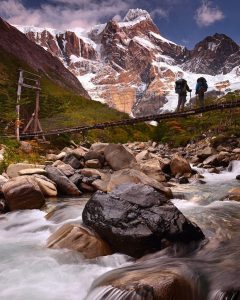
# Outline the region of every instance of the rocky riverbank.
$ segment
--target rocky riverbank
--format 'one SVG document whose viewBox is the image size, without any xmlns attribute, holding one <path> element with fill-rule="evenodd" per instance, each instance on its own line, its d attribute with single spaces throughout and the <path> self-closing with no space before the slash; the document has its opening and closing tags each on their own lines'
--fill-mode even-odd
<svg viewBox="0 0 240 300">
<path fill-rule="evenodd" d="M 189 216 L 190 220 L 171 201 L 174 196 L 175 189 L 179 187 L 190 188 L 194 182 L 199 186 L 207 180 L 204 176 L 203 171 L 220 176 L 216 174 L 231 167 L 231 161 L 240 159 L 239 144 L 214 146 L 207 140 L 189 146 L 185 148 L 171 149 L 167 146 L 154 143 L 131 143 L 123 145 L 95 143 L 89 149 L 81 146 L 66 148 L 57 153 L 50 152 L 46 155 L 45 164 L 34 165 L 26 163 L 21 163 L 9 165 L 5 172 L 0 176 L 1 211 L 10 215 L 16 212 L 32 209 L 40 209 L 44 211 L 51 201 L 57 197 L 63 203 L 74 197 L 75 201 L 81 201 L 82 197 L 90 198 L 84 208 L 81 222 L 70 220 L 48 234 L 47 247 L 54 249 L 67 249 L 77 251 L 88 260 L 106 256 L 110 256 L 115 253 L 122 253 L 135 258 L 143 257 L 132 266 L 132 270 L 140 265 L 140 270 L 132 271 L 125 268 L 124 273 L 115 276 L 109 275 L 94 286 L 112 285 L 111 289 L 105 290 L 101 297 L 90 294 L 89 299 L 112 299 L 121 292 L 124 296 L 122 299 L 132 296 L 139 299 L 170 299 L 173 295 L 179 299 L 204 299 L 201 293 L 198 294 L 197 285 L 192 286 L 190 280 L 192 269 L 186 270 L 185 276 L 180 266 L 167 265 L 160 269 L 154 269 L 154 262 L 155 257 L 175 256 L 182 257 L 201 248 L 211 252 L 212 241 L 206 249 L 208 238 L 205 228 L 200 229 Z M 223 195 L 225 199 L 234 200 L 239 200 L 239 188 L 235 179 L 236 186 L 229 191 L 228 195 Z M 45 214 L 47 219 L 51 219 L 55 212 Z M 153 265 L 148 265 L 151 260 Z M 141 272 L 142 262 L 144 266 Z"/>
</svg>

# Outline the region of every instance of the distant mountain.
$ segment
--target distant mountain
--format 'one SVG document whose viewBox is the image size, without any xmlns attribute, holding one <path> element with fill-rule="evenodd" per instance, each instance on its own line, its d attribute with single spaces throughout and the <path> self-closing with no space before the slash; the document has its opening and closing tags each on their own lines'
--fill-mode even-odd
<svg viewBox="0 0 240 300">
<path fill-rule="evenodd" d="M 61 31 L 53 29 L 17 26 L 30 39 L 58 58 L 79 80 L 88 92 L 92 99 L 103 102 L 118 110 L 137 115 L 144 115 L 174 109 L 176 105 L 176 95 L 174 91 L 174 81 L 180 76 L 184 76 L 194 89 L 197 78 L 202 74 L 207 78 L 210 91 L 221 89 L 221 85 L 230 89 L 240 89 L 240 83 L 240 50 L 238 45 L 228 37 L 222 34 L 216 34 L 212 37 L 208 37 L 196 45 L 194 49 L 190 50 L 163 37 L 147 11 L 139 9 L 131 9 L 121 23 L 111 19 L 107 24 L 97 25 L 87 31 L 80 29 Z"/>
</svg>

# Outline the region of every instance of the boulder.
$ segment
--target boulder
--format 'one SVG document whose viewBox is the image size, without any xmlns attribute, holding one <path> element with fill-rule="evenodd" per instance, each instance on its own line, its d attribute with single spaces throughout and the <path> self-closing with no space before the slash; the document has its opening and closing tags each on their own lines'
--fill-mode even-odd
<svg viewBox="0 0 240 300">
<path fill-rule="evenodd" d="M 146 160 L 150 158 L 150 155 L 148 150 L 143 150 L 145 151 L 142 151 L 135 156 L 137 157 L 135 157 L 137 161 L 138 162 L 142 160 Z"/>
<path fill-rule="evenodd" d="M 206 299 L 202 292 L 204 286 L 198 286 L 200 281 L 195 282 L 189 278 L 187 274 L 192 274 L 193 270 L 189 270 L 187 266 L 185 266 L 185 274 L 179 270 L 169 267 L 170 269 L 153 267 L 151 269 L 146 263 L 146 267 L 142 268 L 133 266 L 131 271 L 126 267 L 124 267 L 119 270 L 110 271 L 98 280 L 96 288 L 98 289 L 98 300 L 103 300 L 108 299 L 108 295 L 121 295 L 121 299 L 152 300 L 199 300 Z M 90 300 L 95 299 L 94 289 L 85 300 Z"/>
<path fill-rule="evenodd" d="M 204 239 L 204 235 L 198 226 L 190 222 L 169 200 L 164 193 L 155 190 L 152 187 L 140 184 L 125 184 L 117 188 L 110 193 L 96 192 L 87 203 L 82 214 L 84 224 L 88 226 L 98 233 L 110 246 L 113 251 L 123 253 L 135 257 L 140 257 L 148 253 L 154 252 L 163 248 L 166 246 L 166 240 L 170 243 L 180 242 L 187 243 Z"/>
<path fill-rule="evenodd" d="M 7 169 L 7 175 L 11 178 L 17 177 L 19 176 L 19 172 L 26 169 L 44 169 L 45 166 L 43 165 L 32 164 L 24 163 L 19 163 L 15 164 L 10 164 Z"/>
<path fill-rule="evenodd" d="M 87 160 L 85 163 L 85 167 L 89 168 L 98 169 L 102 167 L 102 163 L 97 159 L 90 159 L 92 160 Z"/>
<path fill-rule="evenodd" d="M 82 183 L 83 175 L 81 175 L 77 173 L 73 175 L 74 176 L 69 177 L 69 180 L 74 183 L 77 187 L 81 187 L 80 186 L 81 181 Z"/>
<path fill-rule="evenodd" d="M 72 153 L 77 159 L 81 160 L 84 156 L 89 150 L 83 147 L 79 147 L 77 148 L 72 151 Z"/>
<path fill-rule="evenodd" d="M 87 168 L 84 168 L 79 171 L 80 174 L 86 177 L 100 176 L 98 177 L 102 179 L 104 180 L 109 178 L 109 173 L 104 173 L 99 171 L 99 170 Z"/>
<path fill-rule="evenodd" d="M 98 179 L 92 182 L 92 186 L 96 189 L 94 190 L 99 190 L 105 192 L 107 192 L 107 188 L 109 183 L 110 178 L 109 176 L 109 180 L 104 180 Z"/>
<path fill-rule="evenodd" d="M 114 170 L 121 170 L 127 168 L 132 168 L 136 166 L 137 162 L 133 154 L 130 153 L 123 145 L 117 144 L 110 144 L 105 148 L 104 152 L 105 158 L 110 167 Z"/>
<path fill-rule="evenodd" d="M 73 154 L 68 154 L 68 155 L 64 157 L 63 162 L 69 165 L 73 168 L 75 169 L 79 169 L 83 167 L 83 166 L 82 162 L 77 159 Z"/>
<path fill-rule="evenodd" d="M 57 189 L 55 183 L 46 177 L 45 176 L 37 175 L 32 176 L 37 183 L 41 191 L 45 197 L 56 197 L 57 195 Z"/>
<path fill-rule="evenodd" d="M 4 177 L 5 176 L 0 175 L 0 195 L 2 192 L 2 188 L 3 184 L 4 184 L 9 180 Z"/>
<path fill-rule="evenodd" d="M 107 243 L 103 241 L 100 237 L 92 232 L 88 229 L 82 226 L 75 224 L 65 224 L 49 237 L 47 241 L 47 247 L 55 249 L 64 248 L 77 251 L 84 255 L 88 259 L 97 258 L 95 257 L 111 255 L 112 253 Z"/>
<path fill-rule="evenodd" d="M 238 180 L 240 180 L 240 175 L 237 175 L 236 178 Z"/>
<path fill-rule="evenodd" d="M 58 169 L 62 172 L 68 177 L 69 177 L 73 175 L 74 175 L 75 171 L 75 170 L 72 166 L 61 161 L 61 162 L 62 163 L 57 165 L 57 169 Z"/>
<path fill-rule="evenodd" d="M 81 182 L 80 185 L 80 189 L 85 192 L 90 193 L 92 193 L 96 191 L 96 188 L 93 186 L 91 185 L 93 184 Z"/>
<path fill-rule="evenodd" d="M 57 190 L 58 190 L 60 194 L 72 196 L 79 196 L 81 193 L 75 184 L 66 177 L 66 175 L 55 167 L 49 166 L 47 166 L 46 169 L 48 177 L 49 178 L 54 182 L 55 182 L 57 186 Z"/>
<path fill-rule="evenodd" d="M 179 178 L 179 183 L 182 184 L 188 184 L 189 183 L 189 179 L 187 177 L 183 176 Z"/>
<path fill-rule="evenodd" d="M 33 152 L 33 148 L 31 144 L 30 143 L 25 141 L 21 141 L 20 144 L 20 150 L 25 153 L 28 154 L 32 153 Z"/>
<path fill-rule="evenodd" d="M 240 148 L 236 148 L 231 152 L 238 154 L 240 154 Z"/>
<path fill-rule="evenodd" d="M 240 187 L 235 187 L 237 188 L 233 188 L 229 190 L 228 194 L 228 198 L 229 200 L 240 201 Z"/>
<path fill-rule="evenodd" d="M 178 174 L 180 175 L 184 175 L 186 173 L 191 173 L 192 171 L 191 167 L 188 161 L 181 156 L 177 154 L 175 154 L 172 158 L 170 164 L 171 173 L 175 176 Z"/>
<path fill-rule="evenodd" d="M 162 168 L 160 162 L 157 158 L 154 158 L 150 159 L 138 164 L 140 164 L 140 171 L 152 178 L 158 181 L 158 182 L 162 182 L 166 181 L 166 178 L 162 171 Z"/>
<path fill-rule="evenodd" d="M 216 155 L 213 155 L 204 160 L 203 163 L 205 165 L 215 165 L 215 164 L 218 160 L 218 154 L 214 154 Z"/>
<path fill-rule="evenodd" d="M 197 151 L 197 156 L 201 159 L 206 159 L 206 158 L 215 154 L 216 154 L 216 152 L 214 148 L 209 146 L 206 147 L 198 152 Z"/>
<path fill-rule="evenodd" d="M 91 145 L 90 150 L 98 153 L 104 153 L 105 148 L 110 144 L 107 143 L 95 143 Z"/>
<path fill-rule="evenodd" d="M 3 185 L 2 188 L 3 193 L 6 200 L 6 204 L 10 211 L 20 210 L 27 209 L 40 209 L 45 203 L 45 199 L 36 181 L 30 177 L 26 176 L 27 177 L 17 177 L 10 180 Z"/>
<path fill-rule="evenodd" d="M 32 175 L 36 174 L 41 175 L 46 175 L 46 171 L 44 169 L 40 168 L 32 168 L 28 169 L 24 169 L 19 171 L 18 174 L 20 176 Z"/>
<path fill-rule="evenodd" d="M 98 160 L 100 168 L 104 165 L 105 161 L 105 158 L 103 153 L 101 152 L 89 151 L 89 152 L 85 154 L 84 158 L 85 162 L 85 166 L 88 166 L 86 165 L 87 161 Z"/>
<path fill-rule="evenodd" d="M 5 213 L 7 210 L 6 206 L 6 202 L 5 199 L 1 199 L 0 197 L 0 214 Z"/>
<path fill-rule="evenodd" d="M 56 160 L 60 160 L 64 159 L 67 155 L 67 153 L 65 152 L 61 152 L 56 156 Z"/>
<path fill-rule="evenodd" d="M 170 189 L 165 187 L 164 185 L 152 178 L 146 175 L 142 172 L 137 170 L 131 169 L 124 169 L 113 173 L 110 179 L 107 189 L 108 192 L 110 192 L 120 185 L 125 184 L 131 183 L 135 184 L 139 184 L 139 183 L 151 186 L 159 191 L 164 193 L 167 197 L 171 198 L 172 197 L 172 193 Z"/>
</svg>

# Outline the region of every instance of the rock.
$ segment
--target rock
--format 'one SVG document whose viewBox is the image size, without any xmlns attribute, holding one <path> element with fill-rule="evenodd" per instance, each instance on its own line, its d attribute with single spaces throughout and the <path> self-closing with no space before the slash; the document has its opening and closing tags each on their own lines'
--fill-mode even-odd
<svg viewBox="0 0 240 300">
<path fill-rule="evenodd" d="M 104 152 L 105 158 L 110 167 L 114 170 L 121 170 L 127 168 L 132 168 L 136 166 L 137 162 L 135 158 L 123 145 L 115 144 L 110 144 L 105 148 Z"/>
<path fill-rule="evenodd" d="M 18 177 L 19 175 L 19 171 L 21 171 L 27 169 L 44 169 L 44 167 L 46 166 L 42 165 L 22 163 L 18 163 L 16 164 L 10 164 L 7 169 L 7 175 L 11 178 Z"/>
<path fill-rule="evenodd" d="M 52 153 L 46 155 L 46 159 L 49 161 L 54 161 L 58 160 L 58 156 L 55 154 L 50 154 Z"/>
<path fill-rule="evenodd" d="M 19 171 L 18 174 L 19 176 L 32 175 L 37 174 L 41 175 L 45 175 L 47 174 L 45 170 L 41 168 L 34 168 L 30 169 L 24 169 Z"/>
<path fill-rule="evenodd" d="M 185 273 L 182 272 L 176 268 L 171 267 L 167 268 L 148 267 L 147 262 L 143 269 L 142 267 L 132 265 L 132 271 L 124 267 L 120 270 L 110 271 L 98 280 L 96 288 L 98 289 L 98 300 L 103 300 L 108 299 L 108 295 L 121 295 L 121 299 L 162 300 L 199 300 L 206 299 L 203 291 L 204 286 L 200 285 L 201 281 L 197 281 L 198 284 L 188 278 L 185 274 L 192 274 L 192 270 L 185 266 Z M 86 299 L 87 300 L 93 300 L 95 294 L 90 293 Z"/>
<path fill-rule="evenodd" d="M 162 168 L 160 162 L 157 158 L 153 158 L 141 163 L 140 164 L 140 171 L 141 171 L 148 176 L 158 181 L 158 182 L 162 182 L 166 181 L 166 178 L 162 171 Z"/>
<path fill-rule="evenodd" d="M 105 148 L 110 144 L 107 143 L 95 143 L 91 145 L 90 150 L 95 152 L 98 153 L 104 153 Z"/>
<path fill-rule="evenodd" d="M 83 175 L 77 174 L 77 173 L 73 175 L 74 176 L 69 177 L 69 180 L 74 183 L 77 187 L 81 187 L 80 186 L 81 181 L 82 183 Z"/>
<path fill-rule="evenodd" d="M 57 190 L 62 194 L 64 195 L 75 196 L 79 196 L 81 193 L 73 182 L 70 181 L 65 175 L 65 174 L 56 168 L 51 166 L 47 166 L 46 169 L 48 177 L 54 182 L 55 182 L 57 186 Z"/>
<path fill-rule="evenodd" d="M 72 153 L 77 159 L 81 160 L 84 156 L 89 150 L 83 147 L 79 147 L 77 148 L 72 151 Z"/>
<path fill-rule="evenodd" d="M 56 160 L 60 160 L 64 159 L 67 155 L 67 153 L 65 152 L 61 152 L 56 156 Z"/>
<path fill-rule="evenodd" d="M 183 176 L 179 178 L 179 183 L 182 184 L 188 184 L 189 183 L 189 179 L 187 177 Z"/>
<path fill-rule="evenodd" d="M 123 253 L 135 257 L 140 257 L 145 254 L 154 252 L 165 247 L 167 239 L 171 243 L 179 242 L 186 243 L 203 240 L 204 236 L 199 227 L 187 220 L 184 216 L 168 199 L 165 194 L 157 191 L 150 186 L 142 185 L 127 184 L 119 187 L 107 194 L 99 191 L 95 193 L 87 203 L 83 211 L 83 222 L 98 233 L 110 246 L 113 251 Z"/>
<path fill-rule="evenodd" d="M 86 177 L 100 176 L 100 178 L 104 180 L 107 179 L 107 181 L 109 177 L 109 173 L 105 173 L 98 171 L 100 170 L 85 168 L 83 169 L 82 169 L 78 172 L 81 172 L 79 173 Z"/>
<path fill-rule="evenodd" d="M 92 182 L 92 186 L 97 190 L 104 191 L 102 192 L 107 192 L 107 188 L 110 180 L 110 178 L 109 176 L 109 180 L 104 180 L 106 181 L 99 179 L 98 179 Z"/>
<path fill-rule="evenodd" d="M 212 168 L 208 169 L 208 172 L 211 173 L 219 174 L 221 172 L 217 169 L 215 168 Z"/>
<path fill-rule="evenodd" d="M 146 160 L 150 158 L 149 151 L 147 150 L 145 150 L 137 154 L 135 158 L 136 158 L 137 162 L 141 161 L 142 160 Z"/>
<path fill-rule="evenodd" d="M 216 153 L 215 149 L 209 146 L 205 147 L 202 151 L 201 149 L 197 154 L 197 156 L 201 159 L 206 159 L 206 158 L 215 154 L 216 154 Z"/>
<path fill-rule="evenodd" d="M 229 190 L 228 194 L 228 198 L 229 200 L 240 201 L 240 187 L 235 187 L 237 188 L 233 188 Z"/>
<path fill-rule="evenodd" d="M 29 154 L 33 152 L 33 148 L 31 144 L 27 142 L 23 141 L 20 141 L 20 150 L 27 154 Z"/>
<path fill-rule="evenodd" d="M 162 192 L 170 198 L 172 197 L 172 193 L 170 189 L 165 187 L 159 182 L 151 178 L 140 171 L 132 169 L 123 169 L 125 170 L 120 170 L 112 174 L 107 189 L 108 192 L 110 192 L 120 185 L 125 184 L 131 183 L 138 184 L 140 183 L 151 186 L 156 189 Z"/>
<path fill-rule="evenodd" d="M 240 148 L 236 148 L 231 152 L 238 154 L 240 154 Z"/>
<path fill-rule="evenodd" d="M 89 151 L 84 157 L 85 162 L 85 166 L 88 166 L 86 165 L 87 161 L 98 160 L 100 167 L 98 168 L 100 168 L 104 165 L 105 161 L 105 158 L 103 153 L 101 152 Z"/>
<path fill-rule="evenodd" d="M 58 165 L 57 168 L 58 169 L 62 172 L 68 177 L 72 176 L 73 174 L 74 176 L 75 170 L 71 165 L 70 165 L 63 162 L 60 162 L 62 163 Z"/>
<path fill-rule="evenodd" d="M 238 180 L 240 180 L 240 175 L 237 175 L 236 178 Z"/>
<path fill-rule="evenodd" d="M 107 243 L 103 241 L 100 237 L 95 234 L 88 229 L 76 224 L 65 224 L 49 237 L 47 243 L 47 247 L 55 249 L 64 248 L 80 252 L 82 254 L 88 259 L 97 258 L 95 257 L 111 255 L 112 253 Z"/>
<path fill-rule="evenodd" d="M 5 213 L 7 210 L 6 206 L 6 202 L 5 199 L 0 199 L 0 214 Z"/>
<path fill-rule="evenodd" d="M 72 154 L 68 154 L 68 155 L 64 157 L 63 162 L 69 165 L 73 168 L 75 169 L 79 169 L 83 167 L 83 164 Z"/>
<path fill-rule="evenodd" d="M 95 187 L 90 184 L 82 182 L 80 184 L 80 188 L 82 191 L 92 193 L 96 191 Z"/>
<path fill-rule="evenodd" d="M 2 188 L 3 193 L 6 200 L 6 204 L 10 211 L 28 209 L 40 209 L 45 203 L 45 199 L 36 181 L 30 177 L 17 177 L 10 180 L 3 185 Z"/>
<path fill-rule="evenodd" d="M 97 159 L 90 159 L 92 160 L 87 160 L 85 163 L 85 167 L 89 168 L 98 169 L 102 167 L 102 163 Z"/>
<path fill-rule="evenodd" d="M 214 154 L 216 155 L 213 155 L 209 157 L 203 161 L 203 165 L 214 165 L 215 163 L 216 161 L 217 163 L 218 158 L 218 154 Z"/>
<path fill-rule="evenodd" d="M 57 191 L 55 183 L 46 177 L 45 176 L 37 175 L 32 176 L 37 183 L 41 191 L 45 197 L 56 197 L 57 195 Z"/>
<path fill-rule="evenodd" d="M 4 184 L 9 180 L 4 177 L 5 176 L 0 175 L 0 195 L 2 192 L 2 188 L 3 184 Z"/>
<path fill-rule="evenodd" d="M 217 160 L 220 161 L 224 160 L 224 159 L 229 157 L 230 155 L 230 153 L 225 151 L 221 151 L 218 155 Z"/>
<path fill-rule="evenodd" d="M 191 173 L 192 171 L 191 167 L 188 161 L 182 157 L 177 154 L 175 154 L 171 160 L 170 166 L 171 172 L 175 177 L 177 174 L 182 175 L 185 173 Z"/>
</svg>

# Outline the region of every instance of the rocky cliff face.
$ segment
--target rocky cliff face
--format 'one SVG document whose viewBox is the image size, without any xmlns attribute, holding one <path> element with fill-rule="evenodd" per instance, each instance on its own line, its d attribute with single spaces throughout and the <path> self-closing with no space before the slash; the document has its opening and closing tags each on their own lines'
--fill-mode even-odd
<svg viewBox="0 0 240 300">
<path fill-rule="evenodd" d="M 85 97 L 89 98 L 88 93 L 84 89 L 81 84 L 71 72 L 67 69 L 64 66 L 59 60 L 58 58 L 54 57 L 49 53 L 44 50 L 28 39 L 25 35 L 20 32 L 14 27 L 9 24 L 0 18 L 0 48 L 24 62 L 27 65 L 37 72 L 41 72 L 45 74 L 61 86 L 73 90 L 78 93 Z M 45 42 L 47 42 L 47 38 L 49 38 L 49 44 L 51 44 L 51 40 L 50 35 L 46 34 L 46 38 Z"/>
<path fill-rule="evenodd" d="M 239 46 L 225 35 L 217 34 L 202 41 L 191 51 L 162 37 L 159 31 L 147 11 L 134 9 L 128 12 L 122 22 L 111 20 L 107 24 L 97 25 L 87 32 L 78 29 L 61 32 L 51 29 L 17 27 L 26 34 L 29 39 L 35 42 L 53 55 L 59 58 L 64 65 L 77 77 L 89 93 L 92 99 L 101 101 L 118 110 L 137 115 L 144 115 L 173 109 L 176 105 L 176 96 L 174 92 L 174 81 L 180 76 L 185 76 L 193 89 L 199 73 L 208 74 L 209 86 L 214 89 L 218 81 L 229 80 L 229 77 L 215 78 L 214 75 L 222 73 L 226 74 L 235 69 L 230 77 L 236 81 L 239 73 L 240 57 Z"/>
<path fill-rule="evenodd" d="M 222 73 L 228 73 L 235 67 L 239 65 L 240 56 L 239 55 L 240 47 L 230 38 L 223 34 L 216 34 L 212 36 L 209 36 L 195 46 L 194 50 L 190 52 L 189 59 L 183 64 L 183 68 L 192 72 L 197 73 L 202 73 L 206 74 L 215 75 Z"/>
</svg>

